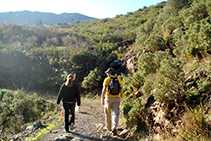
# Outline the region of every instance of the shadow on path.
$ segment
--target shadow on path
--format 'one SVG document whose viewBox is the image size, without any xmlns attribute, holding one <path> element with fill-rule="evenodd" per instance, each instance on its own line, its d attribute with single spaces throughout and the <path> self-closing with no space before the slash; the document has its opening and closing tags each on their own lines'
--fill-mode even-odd
<svg viewBox="0 0 211 141">
<path fill-rule="evenodd" d="M 118 136 L 108 136 L 106 135 L 101 138 L 103 139 L 99 138 L 91 137 L 85 135 L 72 132 L 69 132 L 66 134 L 65 135 L 66 138 L 71 140 L 72 139 L 77 138 L 83 140 L 98 141 L 103 141 L 107 140 L 114 141 L 125 141 L 125 139 L 124 139 L 117 135 Z M 64 138 L 64 140 L 60 139 L 60 141 L 66 141 Z"/>
<path fill-rule="evenodd" d="M 80 112 L 80 114 L 92 115 L 92 114 L 85 112 Z"/>
<path fill-rule="evenodd" d="M 96 141 L 101 141 L 101 139 L 99 138 L 91 137 L 84 135 L 76 133 L 70 131 L 70 132 L 67 133 L 67 135 L 64 135 L 68 138 L 72 138 L 73 137 L 82 139 L 86 139 Z M 68 135 L 69 135 L 69 136 L 68 137 Z"/>
</svg>

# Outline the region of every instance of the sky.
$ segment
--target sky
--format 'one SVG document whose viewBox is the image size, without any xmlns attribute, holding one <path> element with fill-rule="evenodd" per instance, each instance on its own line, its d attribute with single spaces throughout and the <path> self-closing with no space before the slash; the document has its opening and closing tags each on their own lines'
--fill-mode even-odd
<svg viewBox="0 0 211 141">
<path fill-rule="evenodd" d="M 130 12 L 138 11 L 137 10 L 146 6 L 148 7 L 152 5 L 156 5 L 156 4 L 167 0 L 5 0 L 0 2 L 0 12 L 11 12 L 27 10 L 30 11 L 35 11 L 53 13 L 57 14 L 66 13 L 79 13 L 87 16 L 96 18 L 100 19 L 109 18 L 113 18 L 117 15 L 126 14 Z"/>
</svg>

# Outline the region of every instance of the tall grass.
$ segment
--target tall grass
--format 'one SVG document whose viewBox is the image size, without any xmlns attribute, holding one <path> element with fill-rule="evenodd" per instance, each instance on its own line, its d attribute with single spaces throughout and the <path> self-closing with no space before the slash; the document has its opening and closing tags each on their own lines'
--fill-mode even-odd
<svg viewBox="0 0 211 141">
<path fill-rule="evenodd" d="M 209 114 L 205 114 L 205 107 L 203 107 L 202 105 L 197 108 L 193 109 L 186 106 L 186 112 L 181 119 L 182 123 L 179 127 L 178 130 L 178 131 L 175 136 L 167 139 L 167 140 L 184 141 L 207 141 L 211 140 L 211 115 Z"/>
</svg>

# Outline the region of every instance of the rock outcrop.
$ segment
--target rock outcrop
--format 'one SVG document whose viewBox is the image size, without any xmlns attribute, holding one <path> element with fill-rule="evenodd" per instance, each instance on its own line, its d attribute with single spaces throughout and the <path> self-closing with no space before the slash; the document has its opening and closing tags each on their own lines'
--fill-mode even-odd
<svg viewBox="0 0 211 141">
<path fill-rule="evenodd" d="M 139 57 L 141 53 L 134 53 L 132 50 L 130 51 L 125 55 L 124 60 L 124 64 L 123 64 L 129 71 L 133 73 L 137 71 L 138 70 L 137 66 L 137 62 Z"/>
</svg>

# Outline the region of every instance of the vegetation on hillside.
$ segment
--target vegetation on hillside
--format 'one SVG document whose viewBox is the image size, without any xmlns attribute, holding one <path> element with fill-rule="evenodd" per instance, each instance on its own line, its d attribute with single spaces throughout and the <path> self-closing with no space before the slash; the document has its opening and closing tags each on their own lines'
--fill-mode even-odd
<svg viewBox="0 0 211 141">
<path fill-rule="evenodd" d="M 124 57 L 128 51 L 138 54 L 136 70 L 135 72 L 126 69 L 125 66 L 114 66 L 124 83 L 124 95 L 123 110 L 127 126 L 135 128 L 136 132 L 149 134 L 151 129 L 146 122 L 146 109 L 145 104 L 149 96 L 153 93 L 154 99 L 159 102 L 165 105 L 177 104 L 183 106 L 186 104 L 194 110 L 187 110 L 189 115 L 184 115 L 181 120 L 187 120 L 188 117 L 195 117 L 190 122 L 201 123 L 196 125 L 187 123 L 186 125 L 197 126 L 197 132 L 203 140 L 210 138 L 211 127 L 210 122 L 210 115 L 202 112 L 205 100 L 205 95 L 210 96 L 211 76 L 211 2 L 208 0 L 169 0 L 153 6 L 146 7 L 125 15 L 118 15 L 114 18 L 98 20 L 91 20 L 88 22 L 79 21 L 51 26 L 39 26 L 29 27 L 24 25 L 8 24 L 3 24 L 0 28 L 0 86 L 7 88 L 33 88 L 57 90 L 64 80 L 66 75 L 71 72 L 76 74 L 76 82 L 80 84 L 82 92 L 94 95 L 100 93 L 102 82 L 105 76 L 104 72 L 115 59 L 124 64 Z M 181 133 L 186 126 L 185 125 L 180 128 L 176 134 L 169 136 L 180 138 L 184 140 L 194 139 L 196 135 L 188 131 Z M 187 82 L 188 77 L 201 72 L 206 76 L 198 76 L 190 88 Z M 144 95 L 135 99 L 133 95 L 137 92 L 141 92 Z M 203 135 L 201 131 L 207 131 Z M 128 43 L 126 46 L 124 42 Z"/>
<path fill-rule="evenodd" d="M 9 140 L 9 137 L 22 131 L 27 127 L 27 123 L 33 122 L 37 120 L 39 120 L 45 115 L 54 112 L 56 106 L 55 103 L 39 97 L 36 93 L 28 95 L 24 92 L 22 90 L 18 90 L 14 91 L 5 89 L 0 89 L 0 126 L 0 135 L 1 139 L 5 140 Z"/>
</svg>

